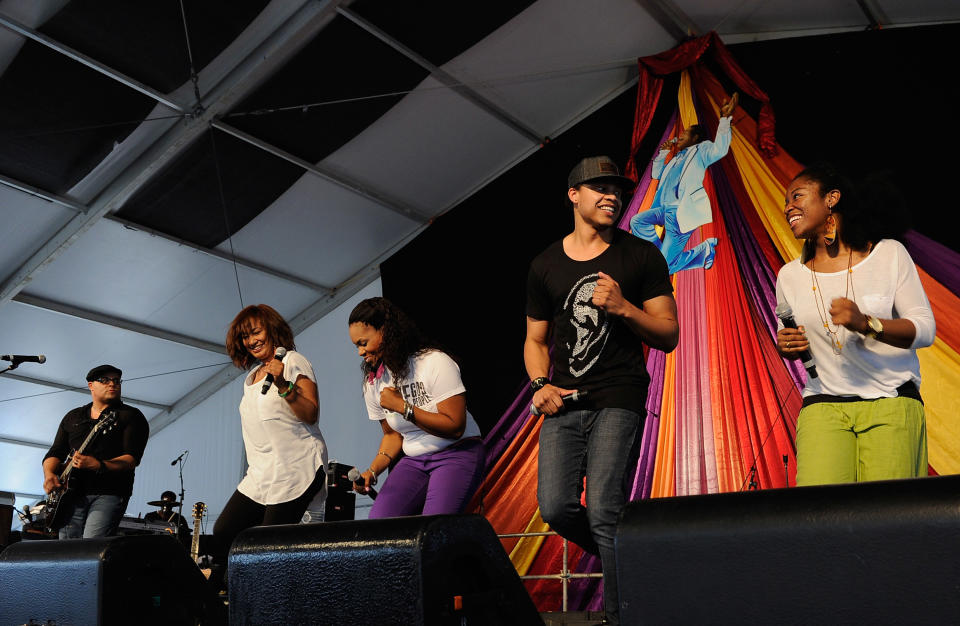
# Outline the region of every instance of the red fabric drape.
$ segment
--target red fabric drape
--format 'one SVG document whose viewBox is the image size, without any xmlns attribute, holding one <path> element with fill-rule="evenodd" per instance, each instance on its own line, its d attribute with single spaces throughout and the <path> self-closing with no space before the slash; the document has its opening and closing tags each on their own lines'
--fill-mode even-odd
<svg viewBox="0 0 960 626">
<path fill-rule="evenodd" d="M 713 57 L 730 79 L 747 95 L 762 103 L 758 121 L 758 146 L 764 157 L 773 158 L 778 153 L 774 135 L 775 120 L 769 98 L 750 77 L 745 74 L 714 31 L 701 37 L 689 40 L 670 50 L 638 59 L 639 79 L 634 125 L 631 140 L 631 154 L 625 169 L 628 177 L 637 180 L 638 174 L 634 158 L 642 140 L 649 129 L 662 89 L 662 76 L 681 71 L 697 62 L 708 50 L 712 51 Z"/>
</svg>

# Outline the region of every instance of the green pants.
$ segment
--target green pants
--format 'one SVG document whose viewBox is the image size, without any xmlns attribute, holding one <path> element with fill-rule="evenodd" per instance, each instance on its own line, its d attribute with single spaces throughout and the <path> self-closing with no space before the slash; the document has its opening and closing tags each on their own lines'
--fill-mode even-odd
<svg viewBox="0 0 960 626">
<path fill-rule="evenodd" d="M 831 484 L 926 476 L 928 472 L 927 447 L 923 404 L 914 398 L 896 397 L 852 402 L 819 402 L 803 408 L 798 416 L 797 437 L 797 485 Z"/>
</svg>

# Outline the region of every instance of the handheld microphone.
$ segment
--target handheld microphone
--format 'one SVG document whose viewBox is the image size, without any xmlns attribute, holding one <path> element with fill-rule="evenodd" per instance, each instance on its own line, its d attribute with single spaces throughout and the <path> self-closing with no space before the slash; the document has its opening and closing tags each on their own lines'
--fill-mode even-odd
<svg viewBox="0 0 960 626">
<path fill-rule="evenodd" d="M 356 485 L 363 486 L 365 482 L 360 471 L 355 467 L 348 470 L 347 478 Z M 367 488 L 367 495 L 372 499 L 376 499 L 378 492 L 372 486 L 375 482 L 375 476 L 373 482 L 372 480 L 371 486 Z"/>
<path fill-rule="evenodd" d="M 274 381 L 274 376 L 268 373 L 261 388 L 261 394 L 265 395 Z M 282 361 L 288 351 L 283 347 L 277 347 L 275 351 L 275 359 Z"/>
<path fill-rule="evenodd" d="M 782 303 L 777 305 L 775 312 L 777 316 L 786 328 L 796 329 L 797 327 L 791 307 L 787 303 Z M 818 378 L 818 374 L 811 353 L 807 349 L 797 353 L 810 378 Z"/>
<path fill-rule="evenodd" d="M 175 459 L 170 463 L 171 466 L 175 465 L 178 462 L 186 455 L 190 452 L 186 450 L 182 453 Z"/>
<path fill-rule="evenodd" d="M 564 402 L 577 402 L 587 396 L 589 392 L 586 390 L 577 390 L 560 396 Z M 533 416 L 540 412 L 532 402 L 530 406 L 530 411 Z"/>
<path fill-rule="evenodd" d="M 26 362 L 34 362 L 42 364 L 45 363 L 46 359 L 45 355 L 30 356 L 28 355 L 16 355 L 8 354 L 6 355 L 0 355 L 0 360 L 9 361 L 15 364 L 18 364 Z"/>
</svg>

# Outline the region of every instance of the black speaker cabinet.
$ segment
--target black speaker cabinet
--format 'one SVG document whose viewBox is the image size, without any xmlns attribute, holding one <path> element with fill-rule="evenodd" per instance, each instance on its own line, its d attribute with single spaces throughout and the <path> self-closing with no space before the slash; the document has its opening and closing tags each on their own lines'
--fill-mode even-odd
<svg viewBox="0 0 960 626">
<path fill-rule="evenodd" d="M 617 530 L 616 551 L 623 624 L 957 624 L 960 613 L 960 476 L 942 477 L 634 501 L 626 506 Z"/>
<path fill-rule="evenodd" d="M 13 506 L 10 504 L 0 503 L 0 551 L 9 544 L 12 525 L 13 513 Z"/>
<path fill-rule="evenodd" d="M 230 624 L 239 624 L 396 625 L 542 625 L 541 619 L 489 523 L 480 515 L 445 515 L 251 528 L 237 536 L 230 553 L 228 567 Z"/>
<path fill-rule="evenodd" d="M 173 536 L 135 536 L 59 541 L 34 541 L 17 543 L 6 549 L 0 556 L 0 625 L 38 623 L 88 625 L 192 625 L 201 616 L 206 585 L 202 574 Z"/>
</svg>

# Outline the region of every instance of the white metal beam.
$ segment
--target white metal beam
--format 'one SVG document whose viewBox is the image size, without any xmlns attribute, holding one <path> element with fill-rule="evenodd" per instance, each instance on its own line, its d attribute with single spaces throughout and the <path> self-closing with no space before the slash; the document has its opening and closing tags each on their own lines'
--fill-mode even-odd
<svg viewBox="0 0 960 626">
<path fill-rule="evenodd" d="M 105 188 L 90 206 L 90 210 L 81 215 L 77 215 L 57 231 L 0 285 L 0 306 L 8 302 L 28 284 L 36 273 L 40 271 L 105 215 L 117 209 L 192 142 L 209 130 L 208 122 L 231 108 L 305 45 L 334 17 L 337 5 L 348 0 L 329 0 L 317 1 L 303 0 L 302 6 L 259 44 L 241 61 L 233 67 L 226 79 L 219 82 L 204 99 L 205 110 L 199 115 L 171 125 L 170 130 L 130 164 L 122 174 Z"/>
<path fill-rule="evenodd" d="M 37 385 L 59 389 L 65 391 L 72 391 L 89 394 L 89 388 L 85 387 L 80 387 L 42 379 L 6 372 L 0 378 L 0 380 L 6 378 Z M 124 402 L 148 407 L 164 411 L 169 411 L 171 407 L 168 405 L 138 399 L 123 395 Z M 50 447 L 48 443 L 46 447 Z"/>
<path fill-rule="evenodd" d="M 0 443 L 32 447 L 44 450 L 48 450 L 52 446 L 52 441 L 47 443 L 36 441 L 0 436 Z"/>
<path fill-rule="evenodd" d="M 78 213 L 87 213 L 88 207 L 80 203 L 11 178 L 0 174 L 0 184 L 4 185 L 23 193 L 32 196 L 57 204 L 74 211 Z"/>
<path fill-rule="evenodd" d="M 202 254 L 223 260 L 231 263 L 235 262 L 239 266 L 281 279 L 287 282 L 297 284 L 320 293 L 329 293 L 333 288 L 318 284 L 303 278 L 266 266 L 254 261 L 233 255 L 216 249 L 198 245 L 185 240 L 113 215 L 108 215 L 103 219 L 117 223 L 128 229 L 144 233 L 196 251 Z"/>
<path fill-rule="evenodd" d="M 205 255 L 220 259 L 262 273 L 293 283 L 303 286 L 320 293 L 328 293 L 331 288 L 313 282 L 284 272 L 241 257 L 237 257 L 213 248 L 208 248 L 113 215 L 106 215 L 104 219 L 117 223 L 128 229 L 142 232 L 151 236 L 167 240 L 177 245 L 190 248 Z M 52 193 L 0 175 L 0 183 L 28 195 L 33 196 L 59 204 L 80 213 L 85 213 L 89 210 L 87 206 L 59 196 Z"/>
<path fill-rule="evenodd" d="M 390 197 L 386 194 L 352 179 L 343 172 L 336 172 L 329 167 L 312 164 L 262 140 L 246 133 L 220 120 L 213 120 L 210 125 L 230 135 L 300 167 L 310 173 L 322 179 L 335 184 L 350 192 L 366 198 L 409 219 L 421 223 L 429 222 L 430 217 L 414 207 L 398 199 Z"/>
<path fill-rule="evenodd" d="M 170 99 L 165 95 L 133 78 L 126 75 L 103 64 L 88 56 L 0 13 L 0 25 L 12 31 L 37 42 L 137 91 L 174 110 L 181 113 L 186 113 L 187 109 L 180 104 Z"/>
<path fill-rule="evenodd" d="M 60 302 L 55 301 L 21 292 L 12 298 L 16 302 L 43 309 L 60 313 L 77 318 L 131 331 L 136 333 L 153 337 L 219 354 L 226 354 L 225 345 L 177 333 L 134 321 Z"/>
<path fill-rule="evenodd" d="M 539 145 L 544 143 L 550 139 L 542 135 L 532 128 L 445 70 L 436 66 L 418 53 L 409 48 L 378 27 L 357 14 L 342 6 L 337 9 L 338 13 L 403 55 L 430 73 L 432 77 L 511 128 L 518 133 Z"/>
</svg>

